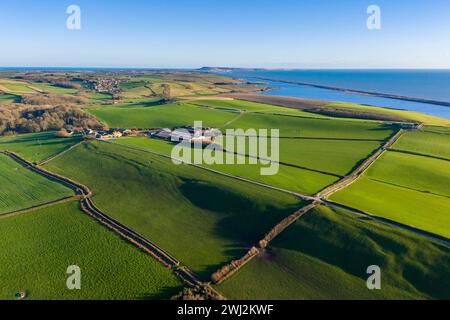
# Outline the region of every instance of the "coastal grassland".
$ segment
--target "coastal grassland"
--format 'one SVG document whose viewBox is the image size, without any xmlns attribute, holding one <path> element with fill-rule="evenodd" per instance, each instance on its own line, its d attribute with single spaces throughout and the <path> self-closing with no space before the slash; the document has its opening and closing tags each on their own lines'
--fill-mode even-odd
<svg viewBox="0 0 450 320">
<path fill-rule="evenodd" d="M 66 138 L 59 138 L 56 132 L 44 132 L 38 133 L 23 134 L 5 137 L 0 137 L 0 151 L 9 151 L 17 153 L 26 159 L 32 162 L 38 162 L 55 155 L 69 148 L 73 145 L 79 142 L 82 138 L 77 136 Z"/>
<path fill-rule="evenodd" d="M 372 113 L 377 114 L 381 114 L 390 115 L 415 122 L 418 122 L 431 125 L 450 125 L 450 120 L 448 119 L 430 115 L 418 112 L 405 110 L 384 108 L 380 107 L 362 105 L 345 102 L 334 102 L 332 103 L 326 104 L 326 107 L 331 108 L 340 108 L 358 111 L 362 110 L 363 111 Z"/>
<path fill-rule="evenodd" d="M 446 213 L 450 212 L 450 165 L 448 161 L 419 156 L 389 152 L 382 156 L 367 172 L 364 176 L 348 187 L 331 196 L 330 199 L 343 204 L 360 209 L 369 213 L 389 219 L 450 238 L 450 216 Z"/>
<path fill-rule="evenodd" d="M 248 179 L 269 185 L 288 190 L 312 195 L 338 180 L 338 177 L 293 167 L 282 165 L 279 166 L 279 171 L 274 175 L 261 175 L 261 168 L 270 166 L 265 164 L 249 164 L 249 160 L 241 156 L 234 156 L 234 164 L 209 164 L 203 163 L 202 166 L 210 168 L 225 173 Z M 170 156 L 175 145 L 171 142 L 155 139 L 130 137 L 117 140 L 114 143 L 125 145 L 145 150 L 154 151 Z M 191 153 L 191 158 L 190 162 L 194 162 L 194 157 L 192 149 L 185 147 L 183 152 L 187 154 Z M 237 164 L 238 157 L 243 160 L 246 164 Z M 221 151 L 217 151 L 218 156 L 224 159 L 224 155 Z"/>
<path fill-rule="evenodd" d="M 171 272 L 150 256 L 135 248 L 80 211 L 76 202 L 70 202 L 0 220 L 0 232 L 2 236 L 2 244 L 0 251 L 2 266 L 0 270 L 0 299 L 13 300 L 16 293 L 26 291 L 28 295 L 27 299 L 62 299 L 66 300 L 81 299 L 167 299 L 181 289 L 181 284 Z M 66 281 L 69 276 L 66 271 L 70 265 L 78 265 L 81 270 L 81 290 L 67 290 Z"/>
<path fill-rule="evenodd" d="M 436 131 L 440 129 L 433 128 L 428 130 L 437 130 L 435 131 L 419 131 L 414 131 L 406 132 L 393 146 L 394 149 L 403 150 L 438 157 L 446 158 L 450 160 L 450 134 L 445 134 L 445 132 Z"/>
<path fill-rule="evenodd" d="M 57 183 L 47 179 L 32 171 L 25 168 L 5 154 L 0 154 L 0 215 L 6 213 L 21 209 L 27 208 L 68 197 L 74 195 L 73 191 Z"/>
<path fill-rule="evenodd" d="M 90 187 L 94 194 L 93 198 L 97 206 L 108 214 L 156 243 L 200 275 L 203 279 L 207 279 L 218 267 L 243 254 L 249 246 L 257 241 L 281 219 L 294 212 L 303 205 L 298 198 L 279 192 L 221 176 L 190 166 L 173 164 L 171 160 L 159 156 L 132 150 L 122 146 L 103 142 L 90 142 L 77 147 L 45 165 L 47 169 L 78 181 Z"/>
<path fill-rule="evenodd" d="M 236 114 L 231 113 L 218 110 L 206 109 L 189 105 L 175 103 L 177 104 L 170 104 L 144 107 L 140 106 L 136 107 L 115 107 L 111 106 L 88 109 L 86 110 L 101 120 L 107 123 L 111 127 L 136 128 L 145 128 L 166 127 L 170 128 L 185 125 L 194 125 L 194 121 L 203 121 L 203 126 L 220 126 L 236 117 Z"/>
<path fill-rule="evenodd" d="M 448 247 L 399 229 L 361 218 L 344 211 L 321 206 L 304 216 L 274 240 L 267 251 L 253 260 L 230 278 L 217 287 L 228 299 L 450 299 L 450 280 L 447 274 L 447 267 L 450 262 L 450 251 Z M 382 290 L 367 290 L 366 280 L 369 276 L 366 271 L 369 265 L 379 265 L 382 273 Z"/>
<path fill-rule="evenodd" d="M 332 119 L 324 118 L 319 119 L 307 118 L 284 115 L 260 114 L 249 113 L 244 115 L 232 123 L 226 126 L 225 129 L 237 128 L 242 129 L 280 129 L 280 137 L 305 137 L 334 138 L 385 139 L 394 133 L 395 127 L 374 121 L 352 120 Z"/>
</svg>

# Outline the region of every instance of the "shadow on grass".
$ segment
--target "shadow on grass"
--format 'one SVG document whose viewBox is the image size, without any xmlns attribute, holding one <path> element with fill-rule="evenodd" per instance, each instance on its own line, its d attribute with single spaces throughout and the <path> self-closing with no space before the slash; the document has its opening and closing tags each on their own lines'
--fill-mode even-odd
<svg viewBox="0 0 450 320">
<path fill-rule="evenodd" d="M 220 220 L 215 227 L 214 233 L 220 237 L 232 240 L 235 244 L 224 249 L 224 254 L 234 259 L 242 257 L 249 248 L 254 245 L 281 220 L 294 212 L 304 205 L 300 200 L 298 204 L 285 207 L 270 205 L 265 202 L 250 198 L 229 189 L 224 189 L 205 182 L 189 179 L 183 179 L 183 183 L 179 188 L 184 197 L 189 200 L 192 204 L 199 208 L 221 216 Z M 224 264 L 221 264 L 210 266 L 198 273 L 202 278 L 208 277 Z"/>
</svg>

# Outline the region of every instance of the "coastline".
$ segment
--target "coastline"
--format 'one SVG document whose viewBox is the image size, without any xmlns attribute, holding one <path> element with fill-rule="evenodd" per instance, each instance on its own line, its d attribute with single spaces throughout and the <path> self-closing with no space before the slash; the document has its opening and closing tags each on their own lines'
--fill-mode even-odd
<svg viewBox="0 0 450 320">
<path fill-rule="evenodd" d="M 374 92 L 343 88 L 328 86 L 314 84 L 294 81 L 282 80 L 260 77 L 251 76 L 249 78 L 266 81 L 276 82 L 296 85 L 305 86 L 316 88 L 336 91 L 345 93 L 365 95 L 369 96 L 385 98 L 413 102 L 430 104 L 448 107 L 450 107 L 450 102 L 435 100 L 426 99 L 410 97 L 399 95 L 395 95 L 391 94 Z"/>
</svg>

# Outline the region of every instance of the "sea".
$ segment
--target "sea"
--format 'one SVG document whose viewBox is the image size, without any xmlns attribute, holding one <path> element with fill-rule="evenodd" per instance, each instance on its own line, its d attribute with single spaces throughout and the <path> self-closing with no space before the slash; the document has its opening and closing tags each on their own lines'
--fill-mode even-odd
<svg viewBox="0 0 450 320">
<path fill-rule="evenodd" d="M 376 106 L 395 109 L 410 110 L 441 117 L 450 118 L 450 106 L 445 106 L 428 103 L 416 102 L 333 90 L 313 87 L 304 85 L 280 82 L 281 81 L 297 82 L 314 85 L 392 95 L 450 103 L 450 70 L 336 70 L 245 70 L 239 69 L 225 74 L 253 82 L 258 81 L 275 88 L 262 94 L 286 96 L 332 101 L 349 102 L 366 105 Z M 259 80 L 262 78 L 271 80 Z"/>
</svg>

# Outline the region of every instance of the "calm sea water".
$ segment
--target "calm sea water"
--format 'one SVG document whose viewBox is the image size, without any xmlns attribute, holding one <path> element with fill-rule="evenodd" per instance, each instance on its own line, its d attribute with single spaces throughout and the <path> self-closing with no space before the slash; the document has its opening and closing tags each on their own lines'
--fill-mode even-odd
<svg viewBox="0 0 450 320">
<path fill-rule="evenodd" d="M 230 75 L 255 81 L 254 77 L 259 77 L 277 80 L 299 82 L 342 88 L 397 95 L 418 98 L 450 102 L 450 70 L 302 70 L 282 71 L 278 70 L 262 71 L 235 71 Z M 450 107 L 385 98 L 336 91 L 274 81 L 265 81 L 268 85 L 277 89 L 266 92 L 265 94 L 287 96 L 334 101 L 340 101 L 384 107 L 416 111 L 433 115 L 450 118 Z"/>
</svg>

